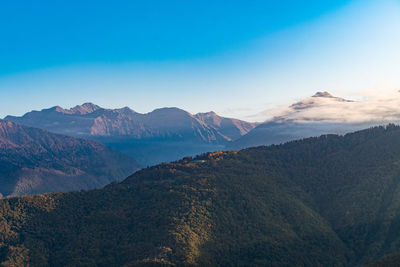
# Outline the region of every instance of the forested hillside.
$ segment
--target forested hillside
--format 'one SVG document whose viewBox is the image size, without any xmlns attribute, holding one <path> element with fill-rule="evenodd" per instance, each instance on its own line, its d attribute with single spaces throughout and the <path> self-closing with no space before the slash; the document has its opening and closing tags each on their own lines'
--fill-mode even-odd
<svg viewBox="0 0 400 267">
<path fill-rule="evenodd" d="M 400 249 L 400 128 L 390 125 L 366 130 L 344 136 L 331 135 L 291 142 L 284 145 L 254 148 L 240 151 L 208 153 L 194 159 L 186 158 L 178 162 L 160 165 L 141 170 L 120 183 L 114 183 L 103 189 L 83 192 L 48 194 L 29 197 L 7 199 L 0 201 L 0 262 L 6 266 L 29 264 L 33 266 L 146 266 L 173 266 L 177 265 L 198 266 L 354 266 L 368 264 Z"/>
<path fill-rule="evenodd" d="M 61 192 L 85 189 L 101 188 L 113 181 L 123 179 L 141 166 L 136 161 L 121 153 L 112 150 L 98 142 L 51 133 L 40 129 L 23 126 L 12 122 L 0 120 L 0 196 L 16 196 L 49 192 Z"/>
</svg>

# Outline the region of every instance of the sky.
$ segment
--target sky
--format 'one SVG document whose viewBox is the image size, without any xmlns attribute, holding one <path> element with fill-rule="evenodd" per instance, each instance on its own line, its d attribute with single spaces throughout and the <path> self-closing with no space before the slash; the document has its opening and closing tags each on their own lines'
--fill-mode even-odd
<svg viewBox="0 0 400 267">
<path fill-rule="evenodd" d="M 107 108 L 128 106 L 139 112 L 149 112 L 155 108 L 176 106 L 192 113 L 214 111 L 221 115 L 249 120 L 264 120 L 258 115 L 270 110 L 279 109 L 318 91 L 326 91 L 342 97 L 363 101 L 385 95 L 391 95 L 400 89 L 400 0 L 347 0 L 217 1 L 117 1 L 58 1 L 5 0 L 0 3 L 0 118 L 9 115 L 21 115 L 27 112 L 57 105 L 67 108 L 86 102 L 92 102 Z"/>
</svg>

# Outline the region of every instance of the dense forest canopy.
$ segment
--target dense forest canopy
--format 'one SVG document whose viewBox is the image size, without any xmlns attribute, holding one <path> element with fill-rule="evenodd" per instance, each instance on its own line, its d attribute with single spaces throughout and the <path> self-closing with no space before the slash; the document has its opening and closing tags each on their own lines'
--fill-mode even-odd
<svg viewBox="0 0 400 267">
<path fill-rule="evenodd" d="M 264 146 L 238 151 L 209 153 L 193 158 L 188 157 L 176 162 L 159 165 L 141 170 L 120 183 L 114 183 L 102 189 L 68 193 L 47 194 L 28 197 L 4 199 L 0 203 L 0 262 L 6 266 L 74 266 L 78 265 L 89 266 L 173 266 L 177 265 L 220 266 L 244 265 L 249 266 L 350 266 L 367 264 L 400 250 L 400 128 L 393 125 L 377 127 L 343 136 L 329 135 L 290 142 L 282 145 Z"/>
</svg>

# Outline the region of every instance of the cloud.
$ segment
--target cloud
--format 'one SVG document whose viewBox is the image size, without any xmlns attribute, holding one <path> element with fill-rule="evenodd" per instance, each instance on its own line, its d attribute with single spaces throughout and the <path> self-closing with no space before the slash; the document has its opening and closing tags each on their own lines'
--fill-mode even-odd
<svg viewBox="0 0 400 267">
<path fill-rule="evenodd" d="M 397 93 L 385 96 L 381 96 L 377 92 L 374 97 L 370 95 L 365 100 L 357 101 L 351 101 L 336 97 L 330 96 L 315 96 L 306 98 L 288 107 L 265 111 L 262 114 L 274 121 L 285 122 L 287 121 L 301 123 L 319 122 L 336 123 L 383 123 L 396 122 L 400 121 L 400 92 L 395 92 Z"/>
</svg>

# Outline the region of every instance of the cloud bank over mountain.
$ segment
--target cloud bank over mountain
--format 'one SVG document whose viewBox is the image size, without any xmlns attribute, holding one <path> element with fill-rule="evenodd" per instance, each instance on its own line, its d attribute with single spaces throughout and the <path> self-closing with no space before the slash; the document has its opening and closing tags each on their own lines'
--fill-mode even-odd
<svg viewBox="0 0 400 267">
<path fill-rule="evenodd" d="M 355 101 L 333 96 L 327 92 L 319 92 L 312 96 L 305 98 L 300 101 L 293 104 L 288 107 L 268 110 L 257 116 L 271 117 L 267 121 L 283 122 L 304 123 L 367 123 L 371 122 L 378 123 L 387 123 L 400 121 L 400 92 L 384 96 L 378 94 L 363 100 Z"/>
<path fill-rule="evenodd" d="M 236 149 L 262 145 L 278 144 L 293 140 L 326 134 L 343 134 L 360 130 L 374 126 L 385 125 L 391 123 L 400 124 L 400 93 L 393 94 L 384 96 L 376 94 L 368 98 L 361 100 L 354 101 L 334 96 L 326 92 L 318 92 L 312 96 L 303 99 L 287 107 L 268 110 L 257 116 L 263 116 L 267 119 L 245 135 L 229 144 L 229 148 Z"/>
</svg>

